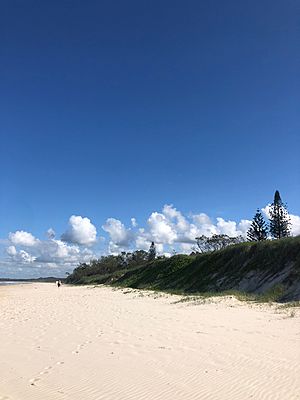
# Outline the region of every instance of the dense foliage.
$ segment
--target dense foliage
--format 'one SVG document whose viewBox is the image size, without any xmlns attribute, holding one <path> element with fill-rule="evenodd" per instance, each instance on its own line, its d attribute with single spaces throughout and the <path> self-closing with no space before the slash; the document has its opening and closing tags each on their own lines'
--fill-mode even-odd
<svg viewBox="0 0 300 400">
<path fill-rule="evenodd" d="M 257 241 L 266 240 L 267 238 L 268 233 L 268 229 L 265 221 L 262 214 L 258 208 L 257 211 L 254 217 L 250 227 L 248 231 L 247 232 L 247 239 L 250 241 Z"/>
<path fill-rule="evenodd" d="M 215 234 L 210 237 L 204 236 L 206 235 L 200 235 L 202 236 L 196 238 L 197 248 L 195 249 L 197 253 L 198 252 L 202 253 L 207 252 L 211 252 L 223 249 L 231 245 L 241 243 L 245 241 L 245 238 L 241 236 L 233 237 L 229 237 L 228 235 L 222 234 Z"/>
<path fill-rule="evenodd" d="M 121 276 L 114 284 L 120 286 L 148 289 L 161 290 L 178 293 L 185 293 L 222 292 L 230 290 L 237 290 L 250 293 L 268 294 L 276 292 L 276 300 L 300 300 L 300 236 L 293 238 L 288 238 L 272 241 L 247 242 L 231 246 L 219 251 L 190 255 L 176 255 L 170 258 L 162 260 L 157 260 L 134 271 L 130 271 Z"/>
<path fill-rule="evenodd" d="M 143 250 L 138 250 L 134 252 L 123 252 L 118 255 L 112 255 L 104 256 L 99 259 L 91 260 L 90 263 L 81 263 L 78 267 L 74 269 L 73 273 L 68 276 L 65 283 L 103 283 L 111 280 L 113 276 L 116 277 L 127 271 L 144 265 L 149 259 L 149 253 Z"/>
<path fill-rule="evenodd" d="M 127 287 L 160 290 L 164 290 L 179 293 L 221 292 L 229 290 L 240 290 L 250 293 L 276 293 L 276 300 L 291 300 L 300 298 L 300 236 L 293 238 L 288 238 L 272 241 L 267 241 L 246 242 L 230 246 L 218 251 L 189 255 L 175 255 L 169 258 L 159 257 L 152 261 L 147 261 L 148 253 L 144 252 L 139 253 L 139 257 L 135 258 L 134 253 L 125 253 L 122 257 L 118 256 L 103 257 L 99 260 L 88 265 L 84 264 L 77 268 L 67 279 L 67 283 L 79 283 L 83 284 L 96 283 L 104 283 Z M 126 255 L 126 263 L 123 262 Z"/>
<path fill-rule="evenodd" d="M 97 260 L 93 260 L 88 263 L 81 263 L 66 280 L 66 283 L 86 284 L 95 283 L 102 283 L 141 288 L 153 289 L 192 293 L 206 291 L 218 292 L 231 289 L 242 289 L 248 292 L 263 292 L 270 290 L 275 293 L 278 299 L 300 298 L 300 237 L 292 238 L 287 238 L 290 234 L 290 221 L 285 204 L 281 200 L 279 192 L 275 191 L 274 201 L 270 207 L 270 233 L 276 241 L 268 240 L 268 228 L 260 211 L 258 208 L 247 234 L 248 243 L 243 236 L 231 237 L 224 234 L 216 234 L 209 237 L 203 235 L 194 239 L 197 245 L 194 252 L 189 255 L 175 255 L 169 258 L 163 256 L 157 257 L 155 243 L 152 242 L 149 251 L 139 250 L 132 252 L 122 252 L 121 254 L 104 256 Z M 274 280 L 281 287 L 274 286 Z"/>
<path fill-rule="evenodd" d="M 155 259 L 156 257 L 156 247 L 154 242 L 152 242 L 149 250 L 148 256 L 148 260 L 151 261 Z"/>
<path fill-rule="evenodd" d="M 275 191 L 274 200 L 270 207 L 270 233 L 274 239 L 279 239 L 290 236 L 290 220 L 287 209 L 286 205 L 282 201 L 280 196 L 279 191 Z"/>
</svg>

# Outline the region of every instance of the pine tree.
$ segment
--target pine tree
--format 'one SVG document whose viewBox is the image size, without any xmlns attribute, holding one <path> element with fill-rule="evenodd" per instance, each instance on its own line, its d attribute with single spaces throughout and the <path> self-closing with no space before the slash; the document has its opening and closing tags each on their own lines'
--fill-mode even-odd
<svg viewBox="0 0 300 400">
<path fill-rule="evenodd" d="M 150 247 L 149 249 L 148 256 L 148 260 L 151 261 L 155 259 L 156 257 L 156 249 L 155 244 L 156 243 L 152 242 Z"/>
<path fill-rule="evenodd" d="M 257 209 L 257 211 L 254 217 L 250 227 L 248 231 L 247 232 L 247 239 L 250 241 L 259 241 L 266 240 L 267 238 L 268 229 L 265 221 L 264 220 L 263 216 L 259 209 Z"/>
<path fill-rule="evenodd" d="M 278 190 L 276 190 L 274 197 L 274 201 L 270 207 L 270 232 L 273 238 L 278 239 L 290 236 L 290 219 L 286 205 L 282 201 Z"/>
</svg>

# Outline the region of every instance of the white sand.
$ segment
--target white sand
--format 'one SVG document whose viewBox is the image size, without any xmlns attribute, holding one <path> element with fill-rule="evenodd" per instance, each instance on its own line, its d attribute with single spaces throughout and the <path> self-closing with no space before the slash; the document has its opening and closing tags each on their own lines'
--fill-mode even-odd
<svg viewBox="0 0 300 400">
<path fill-rule="evenodd" d="M 207 304 L 174 303 L 179 297 L 167 296 L 155 296 L 135 291 L 128 293 L 103 287 L 70 287 L 64 286 L 59 289 L 50 283 L 0 287 L 0 400 L 68 399 L 73 400 L 105 399 L 110 400 L 144 399 L 155 400 L 208 399 L 215 400 L 254 399 L 287 400 L 300 399 L 300 310 L 295 308 L 295 317 L 290 316 L 293 309 L 279 312 L 270 306 L 255 307 L 230 299 L 217 300 Z"/>
</svg>

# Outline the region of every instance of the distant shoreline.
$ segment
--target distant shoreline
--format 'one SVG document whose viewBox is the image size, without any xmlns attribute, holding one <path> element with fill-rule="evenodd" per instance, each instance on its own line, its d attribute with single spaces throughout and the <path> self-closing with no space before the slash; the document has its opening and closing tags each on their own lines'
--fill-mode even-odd
<svg viewBox="0 0 300 400">
<path fill-rule="evenodd" d="M 53 283 L 57 281 L 57 280 L 61 280 L 63 283 L 65 279 L 64 278 L 54 277 L 46 277 L 44 278 L 34 278 L 30 279 L 12 278 L 0 278 L 0 285 L 4 283 L 8 284 L 15 283 L 35 283 L 40 282 Z"/>
<path fill-rule="evenodd" d="M 29 284 L 33 282 L 25 281 L 12 281 L 6 280 L 8 281 L 0 281 L 0 286 L 7 286 L 11 285 L 24 284 Z"/>
</svg>

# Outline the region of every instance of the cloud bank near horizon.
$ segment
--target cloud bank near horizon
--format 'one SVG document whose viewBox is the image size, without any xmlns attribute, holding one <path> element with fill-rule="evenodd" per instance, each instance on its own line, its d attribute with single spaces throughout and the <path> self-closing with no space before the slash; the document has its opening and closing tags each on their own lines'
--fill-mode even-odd
<svg viewBox="0 0 300 400">
<path fill-rule="evenodd" d="M 156 244 L 158 254 L 189 253 L 194 249 L 196 237 L 202 235 L 210 236 L 214 234 L 226 234 L 232 237 L 240 235 L 245 236 L 252 221 L 243 218 L 238 222 L 224 219 L 218 216 L 214 221 L 205 213 L 185 215 L 171 204 L 165 204 L 160 212 L 154 210 L 148 218 L 144 226 L 140 226 L 135 218 L 131 218 L 131 225 L 127 227 L 122 221 L 111 217 L 107 219 L 101 228 L 106 237 L 98 236 L 96 227 L 89 218 L 73 215 L 69 218 L 67 229 L 61 235 L 60 239 L 56 239 L 56 234 L 53 228 L 49 228 L 46 233 L 47 240 L 37 239 L 32 233 L 21 230 L 9 233 L 8 238 L 1 241 L 6 244 L 0 264 L 0 276 L 14 277 L 13 276 L 31 277 L 57 275 L 62 277 L 66 272 L 70 272 L 81 262 L 86 262 L 106 254 L 117 254 L 123 251 L 132 251 L 137 249 L 148 250 L 152 241 Z M 300 216 L 290 214 L 292 233 L 295 236 L 300 234 Z M 268 218 L 268 205 L 262 210 Z"/>
</svg>

